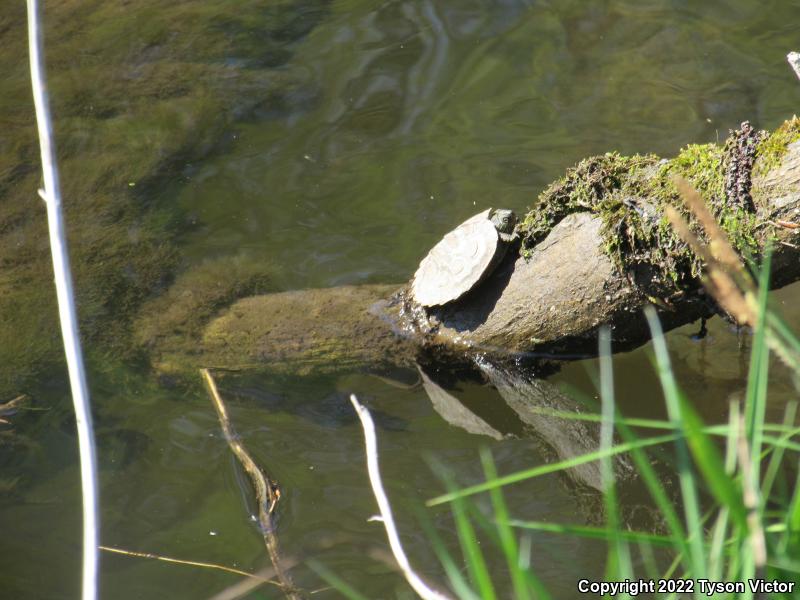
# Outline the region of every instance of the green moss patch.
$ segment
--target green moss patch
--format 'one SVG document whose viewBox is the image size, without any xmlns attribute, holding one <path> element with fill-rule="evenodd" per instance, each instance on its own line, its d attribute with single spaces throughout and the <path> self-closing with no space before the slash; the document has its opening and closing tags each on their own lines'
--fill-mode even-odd
<svg viewBox="0 0 800 600">
<path fill-rule="evenodd" d="M 745 256 L 756 256 L 759 247 L 755 236 L 757 223 L 755 214 L 728 202 L 725 195 L 725 153 L 722 146 L 716 144 L 688 145 L 672 160 L 663 160 L 653 155 L 624 156 L 614 153 L 587 158 L 569 170 L 566 175 L 543 191 L 536 205 L 522 221 L 523 252 L 527 252 L 547 235 L 556 224 L 570 213 L 588 211 L 599 215 L 603 222 L 602 234 L 604 250 L 623 272 L 639 265 L 648 265 L 660 273 L 662 282 L 678 290 L 696 286 L 702 263 L 675 234 L 664 216 L 664 208 L 668 205 L 678 208 L 691 223 L 673 181 L 674 176 L 683 176 L 698 190 L 738 251 Z"/>
<path fill-rule="evenodd" d="M 756 149 L 756 163 L 754 169 L 754 176 L 760 176 L 765 174 L 780 164 L 781 160 L 785 154 L 789 145 L 800 140 L 800 120 L 796 115 L 793 118 L 786 121 L 758 145 Z"/>
</svg>

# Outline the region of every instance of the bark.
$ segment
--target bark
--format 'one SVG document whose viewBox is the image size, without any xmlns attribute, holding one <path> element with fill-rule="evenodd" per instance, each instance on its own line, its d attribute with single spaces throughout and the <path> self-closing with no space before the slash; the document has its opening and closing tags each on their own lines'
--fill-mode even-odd
<svg viewBox="0 0 800 600">
<path fill-rule="evenodd" d="M 466 345 L 481 350 L 518 353 L 591 352 L 595 351 L 597 331 L 601 325 L 609 326 L 617 349 L 632 348 L 647 341 L 649 336 L 642 310 L 659 287 L 659 282 L 653 282 L 654 272 L 642 268 L 635 272 L 621 273 L 604 252 L 600 235 L 601 219 L 588 213 L 577 213 L 561 221 L 543 242 L 536 246 L 530 258 L 517 257 L 504 265 L 487 284 L 460 302 L 437 313 L 441 323 L 430 341 L 446 345 Z M 790 145 L 780 164 L 765 175 L 754 179 L 752 194 L 759 220 L 763 225 L 758 238 L 762 249 L 775 236 L 773 260 L 773 287 L 780 287 L 800 279 L 800 249 L 797 245 L 799 230 L 780 226 L 779 222 L 793 223 L 800 220 L 800 141 Z M 659 313 L 666 330 L 692 322 L 708 312 L 709 305 L 700 294 L 676 301 L 670 310 L 660 308 Z"/>
<path fill-rule="evenodd" d="M 159 365 L 167 371 L 193 365 L 231 368 L 258 367 L 281 372 L 300 373 L 381 366 L 412 364 L 421 348 L 432 349 L 451 357 L 480 352 L 498 355 L 517 354 L 570 356 L 595 352 L 599 326 L 609 325 L 616 350 L 632 348 L 650 339 L 642 310 L 661 285 L 654 277 L 655 271 L 642 267 L 623 274 L 603 251 L 599 217 L 587 212 L 570 215 L 554 227 L 528 258 L 510 254 L 493 275 L 458 302 L 432 313 L 433 328 L 416 328 L 411 314 L 416 308 L 401 300 L 404 293 L 391 294 L 399 286 L 365 286 L 288 292 L 246 298 L 235 303 L 210 323 L 191 351 L 179 344 L 160 349 Z M 771 238 L 777 238 L 773 260 L 773 287 L 779 287 L 800 279 L 800 254 L 798 230 L 781 226 L 777 222 L 794 222 L 800 213 L 800 142 L 794 142 L 776 166 L 753 180 L 752 197 L 761 223 L 759 242 L 763 249 Z M 659 311 L 665 330 L 687 324 L 708 313 L 710 304 L 699 294 L 688 294 Z"/>
</svg>

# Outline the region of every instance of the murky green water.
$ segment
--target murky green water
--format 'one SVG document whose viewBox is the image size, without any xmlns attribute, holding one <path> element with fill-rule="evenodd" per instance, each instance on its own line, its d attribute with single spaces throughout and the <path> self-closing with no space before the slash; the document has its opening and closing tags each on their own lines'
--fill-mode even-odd
<svg viewBox="0 0 800 600">
<path fill-rule="evenodd" d="M 522 0 L 334 1 L 129 3 L 48 3 L 48 47 L 66 200 L 77 198 L 86 211 L 71 221 L 80 280 L 85 279 L 81 310 L 93 344 L 91 381 L 99 446 L 103 544 L 255 570 L 267 564 L 261 539 L 252 521 L 249 485 L 223 442 L 211 404 L 201 388 L 154 380 L 137 355 L 127 356 L 113 345 L 123 338 L 128 311 L 168 283 L 151 265 L 187 270 L 210 259 L 243 258 L 262 263 L 276 290 L 406 280 L 428 247 L 453 226 L 489 204 L 525 210 L 542 187 L 583 156 L 606 151 L 675 153 L 682 144 L 720 140 L 743 119 L 771 129 L 800 108 L 800 87 L 783 59 L 796 46 L 800 1 L 676 1 L 538 2 Z M 221 387 L 243 441 L 283 490 L 276 528 L 286 557 L 316 557 L 370 598 L 412 597 L 399 577 L 369 552 L 386 546 L 381 526 L 366 521 L 376 510 L 365 474 L 361 432 L 346 397 L 354 391 L 375 411 L 386 482 L 411 559 L 431 581 L 445 580 L 415 511 L 444 488 L 426 462 L 433 456 L 463 485 L 481 479 L 477 448 L 490 446 L 502 474 L 568 455 L 571 443 L 526 420 L 491 387 L 465 381 L 456 384 L 456 408 L 435 403 L 423 388 L 403 389 L 366 374 L 343 373 L 325 378 L 228 377 Z M 45 318 L 17 319 L 16 314 L 53 316 L 46 271 L 23 271 L 29 257 L 47 253 L 40 224 L 16 207 L 35 202 L 36 167 L 25 69 L 21 7 L 6 2 L 0 12 L 4 82 L 0 90 L 0 189 L 5 291 L 26 292 L 0 318 L 4 355 L 21 361 L 6 387 L 28 393 L 39 411 L 14 415 L 15 438 L 0 438 L 0 553 L 0 598 L 73 598 L 77 595 L 80 552 L 77 455 L 68 391 L 60 366 L 48 354 L 59 340 Z M 743 391 L 749 339 L 716 319 L 706 340 L 692 341 L 692 326 L 669 334 L 677 375 L 709 420 L 721 420 L 731 397 Z M 238 580 L 230 574 L 133 558 L 103 555 L 103 598 L 205 598 Z M 526 519 L 584 524 L 598 518 L 590 473 L 583 476 L 541 478 L 506 489 L 512 515 Z M 565 536 L 531 535 L 532 567 L 558 598 L 574 597 L 576 579 L 603 573 L 605 547 Z M 630 416 L 663 416 L 664 410 L 646 348 L 614 358 L 620 407 Z M 545 383 L 545 397 L 595 397 L 593 360 L 569 364 Z M 769 413 L 777 420 L 794 392 L 788 376 L 774 370 Z M 448 510 L 425 510 L 446 543 L 457 543 Z M 778 293 L 790 322 L 800 328 L 796 286 Z M 309 591 L 325 586 L 302 564 L 293 571 L 296 583 Z M 111 278 L 120 291 L 110 301 L 90 285 Z M 265 588 L 249 597 L 280 597 L 274 589 Z M 490 553 L 496 572 L 504 568 L 499 553 Z M 327 590 L 312 597 L 337 597 Z"/>
</svg>

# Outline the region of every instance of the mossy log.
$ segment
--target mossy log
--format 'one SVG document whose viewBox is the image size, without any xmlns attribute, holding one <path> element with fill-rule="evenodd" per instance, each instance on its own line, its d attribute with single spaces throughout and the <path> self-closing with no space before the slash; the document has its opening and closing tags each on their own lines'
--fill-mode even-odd
<svg viewBox="0 0 800 600">
<path fill-rule="evenodd" d="M 714 304 L 705 295 L 689 260 L 684 272 L 670 275 L 664 265 L 641 260 L 621 264 L 609 239 L 608 214 L 589 206 L 563 215 L 528 253 L 510 253 L 492 276 L 457 302 L 427 313 L 409 299 L 406 286 L 356 286 L 269 294 L 240 299 L 211 320 L 200 335 L 188 341 L 173 338 L 169 345 L 153 348 L 159 368 L 172 372 L 199 365 L 232 368 L 251 367 L 290 373 L 302 373 L 413 363 L 421 349 L 439 351 L 450 357 L 462 357 L 479 352 L 495 355 L 583 355 L 595 351 L 598 328 L 606 324 L 611 330 L 615 350 L 632 348 L 650 339 L 642 310 L 646 304 L 655 302 L 666 330 L 712 314 Z M 800 124 L 796 118 L 759 143 L 747 197 L 751 203 L 746 228 L 742 219 L 724 219 L 735 247 L 748 246 L 757 255 L 772 246 L 773 287 L 783 286 L 800 278 L 800 230 L 793 224 L 800 221 Z M 710 153 L 704 159 L 693 146 L 693 171 L 685 174 L 704 193 L 724 185 L 722 156 L 718 146 L 709 145 Z M 663 179 L 665 162 L 647 156 L 649 170 L 636 172 L 639 205 L 647 203 L 660 212 L 664 200 L 647 196 L 641 181 Z M 620 173 L 614 189 L 625 189 L 625 173 Z M 655 237 L 649 243 L 666 244 L 666 237 Z M 663 215 L 655 215 L 659 228 L 664 224 Z M 685 247 L 675 247 L 675 255 L 685 252 Z M 540 214 L 535 206 L 527 218 Z M 735 237 L 747 237 L 747 245 Z"/>
</svg>

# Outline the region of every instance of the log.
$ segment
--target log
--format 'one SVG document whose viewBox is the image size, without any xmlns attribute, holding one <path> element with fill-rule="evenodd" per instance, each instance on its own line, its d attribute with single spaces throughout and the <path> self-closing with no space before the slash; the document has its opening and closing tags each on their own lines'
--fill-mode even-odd
<svg viewBox="0 0 800 600">
<path fill-rule="evenodd" d="M 615 350 L 631 349 L 646 342 L 650 335 L 641 309 L 658 295 L 669 290 L 668 282 L 658 280 L 657 274 L 645 265 L 622 272 L 605 250 L 601 234 L 602 218 L 589 212 L 571 214 L 555 226 L 545 240 L 535 247 L 530 257 L 517 257 L 493 276 L 490 284 L 457 304 L 435 312 L 439 324 L 428 343 L 466 346 L 483 351 L 521 353 L 593 353 L 597 346 L 597 332 L 603 324 L 611 329 Z M 791 226 L 800 219 L 800 141 L 794 141 L 774 166 L 753 178 L 751 194 L 758 225 L 757 244 L 760 252 L 773 247 L 773 287 L 779 287 L 800 279 L 800 249 L 797 244 L 799 230 Z M 711 306 L 698 284 L 692 283 L 686 293 L 669 307 L 656 306 L 665 329 L 671 329 L 710 315 Z M 760 173 L 757 162 L 753 173 Z"/>
<path fill-rule="evenodd" d="M 171 347 L 156 348 L 158 366 L 165 371 L 180 371 L 188 367 L 255 368 L 297 374 L 392 365 L 407 366 L 434 351 L 437 357 L 461 359 L 479 352 L 493 355 L 572 358 L 596 352 L 598 328 L 606 324 L 611 330 L 615 350 L 631 349 L 646 342 L 650 335 L 641 309 L 655 301 L 665 330 L 671 329 L 713 314 L 713 304 L 704 294 L 698 279 L 684 283 L 684 290 L 669 300 L 666 296 L 675 289 L 654 266 L 641 262 L 624 269 L 612 258 L 603 231 L 603 215 L 589 210 L 566 215 L 527 256 L 511 252 L 492 275 L 456 303 L 428 312 L 411 301 L 407 286 L 357 286 L 267 294 L 238 300 L 211 321 L 190 349 L 173 340 Z M 800 126 L 796 118 L 783 126 L 783 146 L 765 149 L 755 162 L 749 199 L 757 221 L 754 241 L 760 253 L 774 247 L 772 287 L 779 287 L 800 279 L 800 230 L 792 225 L 800 220 Z M 721 169 L 718 163 L 703 168 Z"/>
<path fill-rule="evenodd" d="M 209 323 L 198 337 L 182 333 L 161 338 L 149 350 L 152 362 L 160 373 L 183 375 L 198 366 L 227 370 L 252 370 L 267 369 L 272 372 L 296 375 L 307 375 L 346 370 L 358 370 L 369 364 L 376 369 L 413 365 L 417 345 L 412 338 L 395 333 L 391 323 L 380 309 L 385 299 L 397 289 L 396 285 L 362 285 L 322 289 L 300 290 L 254 296 L 238 300 Z"/>
</svg>

